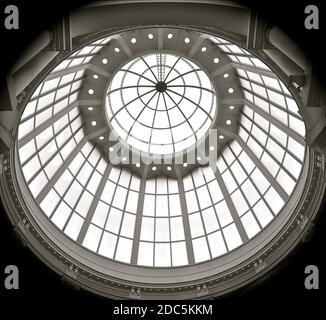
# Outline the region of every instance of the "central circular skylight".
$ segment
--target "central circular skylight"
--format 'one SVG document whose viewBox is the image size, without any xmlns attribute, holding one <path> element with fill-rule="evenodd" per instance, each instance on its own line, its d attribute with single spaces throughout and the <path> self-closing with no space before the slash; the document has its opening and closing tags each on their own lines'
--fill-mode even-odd
<svg viewBox="0 0 326 320">
<path fill-rule="evenodd" d="M 119 138 L 140 151 L 157 154 L 169 154 L 184 150 L 195 144 L 203 138 L 212 125 L 216 111 L 216 100 L 214 88 L 208 76 L 198 65 L 183 57 L 171 54 L 159 53 L 154 53 L 136 58 L 126 64 L 116 73 L 108 88 L 106 109 L 109 122 Z"/>
</svg>

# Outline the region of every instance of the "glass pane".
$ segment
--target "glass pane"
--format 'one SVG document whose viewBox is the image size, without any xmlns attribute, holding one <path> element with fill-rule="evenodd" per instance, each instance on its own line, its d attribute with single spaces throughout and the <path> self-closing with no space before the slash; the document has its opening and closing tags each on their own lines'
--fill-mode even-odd
<svg viewBox="0 0 326 320">
<path fill-rule="evenodd" d="M 97 227 L 93 225 L 90 225 L 86 234 L 85 238 L 83 242 L 83 246 L 93 251 L 97 251 L 97 248 L 102 234 L 102 230 Z"/>
<path fill-rule="evenodd" d="M 99 248 L 98 253 L 108 258 L 113 258 L 115 249 L 116 248 L 117 236 L 107 232 L 104 232 L 102 240 Z"/>
<path fill-rule="evenodd" d="M 157 218 L 155 222 L 155 241 L 168 241 L 170 240 L 169 227 L 169 219 L 167 218 Z"/>
<path fill-rule="evenodd" d="M 196 239 L 192 241 L 194 253 L 195 261 L 196 263 L 204 261 L 210 259 L 210 256 L 207 244 L 206 239 L 205 237 L 201 237 L 203 238 Z"/>
<path fill-rule="evenodd" d="M 187 255 L 186 246 L 185 242 L 176 242 L 178 243 L 173 243 L 171 244 L 172 250 L 172 265 L 175 266 L 187 265 L 188 264 L 188 260 Z"/>
<path fill-rule="evenodd" d="M 260 230 L 260 228 L 253 215 L 251 212 L 246 213 L 241 219 L 241 221 L 247 234 L 249 239 L 256 235 Z"/>
<path fill-rule="evenodd" d="M 51 220 L 53 221 L 53 222 L 58 228 L 63 229 L 64 226 L 67 220 L 71 213 L 71 208 L 62 201 L 54 213 Z"/>
<path fill-rule="evenodd" d="M 153 253 L 154 247 L 153 243 L 141 242 L 139 244 L 139 248 L 137 264 L 147 266 L 153 266 Z"/>
<path fill-rule="evenodd" d="M 242 241 L 235 224 L 231 224 L 230 226 L 224 228 L 223 231 L 224 236 L 226 241 L 227 246 L 229 250 L 233 250 L 234 249 L 242 244 Z"/>
<path fill-rule="evenodd" d="M 114 208 L 111 208 L 107 221 L 105 229 L 114 233 L 118 234 L 119 230 L 120 230 L 120 226 L 122 215 L 122 211 L 118 210 Z"/>
<path fill-rule="evenodd" d="M 208 236 L 208 240 L 212 257 L 213 258 L 217 257 L 227 252 L 227 249 L 224 242 L 222 235 L 220 231 L 218 231 Z"/>
<path fill-rule="evenodd" d="M 148 218 L 144 217 L 142 220 L 142 224 L 140 238 L 142 240 L 149 241 L 153 241 L 154 239 L 154 219 L 152 218 Z"/>
<path fill-rule="evenodd" d="M 192 238 L 194 238 L 200 236 L 204 234 L 204 230 L 201 219 L 200 214 L 201 213 L 197 213 L 189 215 L 189 221 L 191 233 Z"/>
<path fill-rule="evenodd" d="M 171 218 L 170 222 L 171 234 L 171 241 L 185 240 L 184 239 L 184 233 L 183 222 L 181 217 L 176 217 L 178 218 Z"/>
<path fill-rule="evenodd" d="M 162 267 L 166 267 L 171 266 L 171 261 L 170 244 L 155 244 L 155 266 Z"/>
<path fill-rule="evenodd" d="M 253 210 L 260 223 L 262 227 L 264 227 L 273 219 L 273 215 L 272 214 L 263 200 L 260 200 L 253 208 Z"/>
<path fill-rule="evenodd" d="M 129 263 L 130 263 L 131 254 L 132 246 L 132 240 L 130 240 L 120 237 L 118 243 L 115 259 L 122 262 Z"/>
<path fill-rule="evenodd" d="M 212 207 L 207 209 L 202 212 L 202 216 L 204 221 L 205 227 L 207 233 L 210 233 L 219 229 L 219 227 L 216 215 L 214 210 Z"/>
<path fill-rule="evenodd" d="M 71 238 L 76 241 L 78 237 L 80 231 L 84 222 L 84 219 L 83 219 L 78 215 L 74 213 L 70 219 L 68 224 L 64 231 L 66 235 L 67 235 Z"/>
</svg>

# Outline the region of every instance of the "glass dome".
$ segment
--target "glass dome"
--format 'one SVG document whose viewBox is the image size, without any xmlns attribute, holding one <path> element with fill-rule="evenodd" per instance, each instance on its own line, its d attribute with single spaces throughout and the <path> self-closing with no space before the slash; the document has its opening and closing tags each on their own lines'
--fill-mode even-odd
<svg viewBox="0 0 326 320">
<path fill-rule="evenodd" d="M 111 35 L 81 47 L 53 69 L 37 88 L 29 100 L 20 119 L 17 145 L 22 173 L 26 184 L 35 202 L 46 219 L 69 240 L 76 244 L 71 250 L 83 249 L 106 259 L 100 261 L 112 261 L 133 266 L 144 266 L 152 269 L 191 266 L 210 261 L 219 266 L 219 259 L 256 240 L 260 242 L 270 237 L 270 226 L 283 211 L 282 217 L 291 215 L 291 198 L 300 179 L 305 157 L 305 127 L 296 103 L 288 89 L 270 68 L 254 55 L 228 40 L 195 31 L 173 28 L 151 28 Z M 184 171 L 188 163 L 166 165 L 163 161 L 155 165 L 156 173 L 150 172 L 151 165 L 129 163 L 128 165 L 110 163 L 111 144 L 109 136 L 112 130 L 127 147 L 155 154 L 173 154 L 183 152 L 204 138 L 211 129 L 217 131 L 216 145 L 208 147 L 209 165 L 196 164 Z M 164 46 L 157 49 L 153 41 L 161 35 Z M 173 173 L 164 174 L 166 168 Z"/>
<path fill-rule="evenodd" d="M 169 154 L 184 150 L 198 142 L 208 131 L 212 124 L 215 117 L 216 107 L 215 90 L 205 72 L 194 63 L 183 57 L 164 53 L 154 53 L 132 60 L 122 67 L 114 76 L 110 84 L 107 95 L 107 113 L 109 122 L 121 140 L 144 152 L 159 154 Z"/>
</svg>

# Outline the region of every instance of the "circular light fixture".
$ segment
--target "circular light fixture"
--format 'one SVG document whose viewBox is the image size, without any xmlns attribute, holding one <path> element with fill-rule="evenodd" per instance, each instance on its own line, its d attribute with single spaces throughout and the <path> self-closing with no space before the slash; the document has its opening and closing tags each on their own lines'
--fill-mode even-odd
<svg viewBox="0 0 326 320">
<path fill-rule="evenodd" d="M 97 124 L 97 122 L 96 121 L 92 121 L 91 124 L 92 126 L 96 126 Z"/>
<path fill-rule="evenodd" d="M 89 89 L 88 92 L 91 96 L 92 95 L 94 94 L 94 90 L 93 89 Z"/>
<path fill-rule="evenodd" d="M 104 58 L 102 60 L 102 64 L 106 65 L 108 63 L 108 59 Z"/>
<path fill-rule="evenodd" d="M 236 108 L 232 105 L 230 105 L 229 108 L 230 110 L 234 110 Z"/>
<path fill-rule="evenodd" d="M 190 40 L 187 36 L 184 40 L 185 43 L 188 44 L 190 43 Z"/>
<path fill-rule="evenodd" d="M 120 48 L 117 47 L 113 50 L 117 53 L 121 52 L 120 51 Z"/>
<path fill-rule="evenodd" d="M 99 139 L 100 140 L 104 140 L 104 136 L 100 136 Z"/>
<path fill-rule="evenodd" d="M 140 166 L 140 163 L 136 163 L 136 167 L 139 168 L 140 168 L 141 164 Z"/>
<path fill-rule="evenodd" d="M 206 47 L 202 47 L 201 50 L 202 52 L 206 52 L 207 48 Z"/>
<path fill-rule="evenodd" d="M 228 93 L 232 94 L 233 92 L 234 94 L 234 89 L 233 88 L 229 88 L 228 91 Z"/>
<path fill-rule="evenodd" d="M 92 107 L 88 107 L 88 111 L 93 111 L 95 109 Z"/>
<path fill-rule="evenodd" d="M 135 38 L 133 38 L 130 40 L 132 44 L 135 44 L 137 41 L 137 39 Z"/>
<path fill-rule="evenodd" d="M 94 74 L 93 77 L 94 79 L 98 79 L 100 77 L 96 74 Z"/>
<path fill-rule="evenodd" d="M 154 165 L 152 168 L 152 171 L 156 171 L 157 169 L 156 165 L 155 167 Z"/>
<path fill-rule="evenodd" d="M 230 120 L 226 120 L 226 124 L 229 125 L 233 124 L 232 123 L 232 121 Z"/>
<path fill-rule="evenodd" d="M 220 60 L 218 59 L 220 58 L 215 57 L 213 60 L 214 63 L 217 64 L 218 64 Z"/>
<path fill-rule="evenodd" d="M 223 76 L 224 78 L 228 78 L 229 76 L 228 72 L 227 74 L 226 72 Z"/>
<path fill-rule="evenodd" d="M 109 151 L 111 152 L 115 149 L 113 147 L 109 147 Z"/>
<path fill-rule="evenodd" d="M 185 167 L 185 168 L 189 165 L 186 163 L 187 162 L 183 163 L 183 167 Z"/>
<path fill-rule="evenodd" d="M 153 34 L 149 33 L 148 36 L 148 37 L 151 41 L 154 37 Z"/>
<path fill-rule="evenodd" d="M 173 38 L 173 34 L 171 33 L 169 33 L 167 37 L 168 39 L 172 39 Z"/>
<path fill-rule="evenodd" d="M 216 150 L 215 149 L 215 147 L 214 146 L 210 146 L 209 150 L 212 151 Z"/>
<path fill-rule="evenodd" d="M 219 135 L 219 139 L 223 140 L 224 138 L 224 136 L 223 135 Z"/>
<path fill-rule="evenodd" d="M 172 170 L 171 166 L 167 166 L 167 170 L 170 171 Z"/>
</svg>

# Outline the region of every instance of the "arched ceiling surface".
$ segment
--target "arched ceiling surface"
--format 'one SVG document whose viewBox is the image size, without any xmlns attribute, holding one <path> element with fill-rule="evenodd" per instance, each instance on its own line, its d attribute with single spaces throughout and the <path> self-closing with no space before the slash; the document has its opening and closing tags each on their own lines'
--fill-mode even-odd
<svg viewBox="0 0 326 320">
<path fill-rule="evenodd" d="M 79 49 L 58 65 L 38 87 L 29 101 L 22 115 L 18 130 L 19 159 L 25 181 L 35 201 L 54 226 L 79 245 L 105 258 L 132 265 L 167 268 L 193 265 L 221 257 L 248 243 L 259 234 L 268 234 L 269 227 L 289 201 L 299 179 L 305 156 L 305 126 L 298 112 L 297 104 L 285 86 L 263 62 L 237 45 L 219 37 L 213 37 L 189 30 L 168 28 L 153 28 L 127 32 L 103 38 Z M 131 165 L 109 163 L 112 145 L 107 136 L 110 130 L 105 113 L 105 96 L 113 74 L 140 51 L 145 42 L 150 44 L 150 51 L 166 56 L 172 51 L 185 53 L 208 73 L 218 97 L 219 111 L 214 126 L 218 131 L 217 157 L 207 165 L 193 164 L 186 172 L 183 165 L 171 165 L 173 174 L 165 173 L 167 166 L 161 163 L 153 168 L 142 163 Z M 154 64 L 147 67 L 155 73 Z"/>
</svg>

